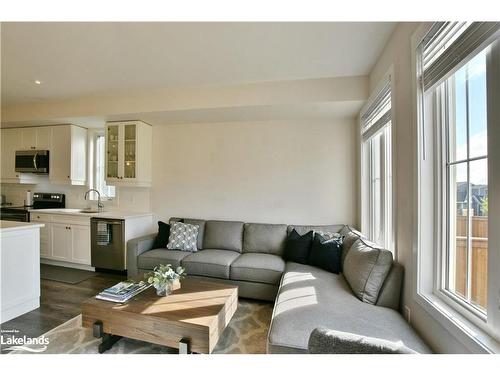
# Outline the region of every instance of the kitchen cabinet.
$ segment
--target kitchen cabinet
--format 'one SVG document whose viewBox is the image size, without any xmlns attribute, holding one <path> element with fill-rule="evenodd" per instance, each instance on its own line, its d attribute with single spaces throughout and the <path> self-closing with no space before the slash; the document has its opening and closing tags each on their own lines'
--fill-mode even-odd
<svg viewBox="0 0 500 375">
<path fill-rule="evenodd" d="M 34 149 L 43 150 L 50 150 L 51 143 L 51 139 L 52 127 L 48 126 L 44 126 L 42 127 L 20 128 L 21 138 L 21 148 L 19 149 L 26 150 Z"/>
<path fill-rule="evenodd" d="M 72 242 L 71 250 L 72 248 L 71 260 L 72 262 L 84 264 L 91 264 L 91 255 L 90 232 L 90 227 L 82 225 L 69 225 L 70 229 Z"/>
<path fill-rule="evenodd" d="M 71 259 L 72 236 L 68 225 L 63 223 L 52 223 L 52 247 L 50 257 L 52 259 L 64 261 L 67 261 Z"/>
<path fill-rule="evenodd" d="M 151 187 L 151 168 L 152 130 L 150 125 L 140 121 L 126 121 L 124 122 L 108 122 L 106 125 L 106 185 L 125 186 Z"/>
<path fill-rule="evenodd" d="M 36 149 L 36 129 L 34 128 L 21 128 L 20 132 L 21 134 L 21 148 L 24 150 L 32 149 Z"/>
<path fill-rule="evenodd" d="M 52 132 L 52 145 L 49 156 L 50 162 L 49 179 L 51 183 L 57 184 L 86 185 L 87 161 L 87 129 L 72 125 L 62 125 L 60 126 L 55 126 Z"/>
<path fill-rule="evenodd" d="M 72 125 L 60 125 L 56 126 L 47 126 L 24 128 L 15 128 L 1 129 L 1 168 L 0 183 L 20 183 L 35 184 L 45 182 L 57 184 L 86 185 L 87 168 L 87 129 Z M 32 149 L 49 150 L 50 163 L 49 168 L 49 175 L 39 175 L 31 173 L 23 173 L 15 172 L 15 152 L 21 150 L 30 150 Z"/>
<path fill-rule="evenodd" d="M 21 129 L 17 128 L 8 128 L 6 129 L 1 129 L 1 167 L 0 182 L 5 183 L 22 183 L 35 184 L 41 181 L 42 177 L 29 173 L 20 173 L 15 171 L 15 151 L 22 149 L 22 138 Z"/>
<path fill-rule="evenodd" d="M 19 173 L 15 172 L 15 152 L 20 146 L 20 134 L 18 129 L 1 129 L 1 178 L 2 182 L 18 182 L 19 178 Z"/>
<path fill-rule="evenodd" d="M 40 244 L 41 248 L 40 255 L 42 259 L 62 262 L 67 263 L 75 263 L 90 266 L 91 262 L 90 227 L 90 219 L 87 217 L 68 215 L 52 215 L 36 213 L 31 213 L 31 221 L 45 224 L 45 227 L 41 230 L 40 237 Z"/>
<path fill-rule="evenodd" d="M 40 228 L 40 257 L 50 257 L 52 249 L 52 226 L 51 219 L 49 215 L 39 214 L 31 215 L 30 221 L 33 222 L 43 223 L 44 227 Z"/>
</svg>

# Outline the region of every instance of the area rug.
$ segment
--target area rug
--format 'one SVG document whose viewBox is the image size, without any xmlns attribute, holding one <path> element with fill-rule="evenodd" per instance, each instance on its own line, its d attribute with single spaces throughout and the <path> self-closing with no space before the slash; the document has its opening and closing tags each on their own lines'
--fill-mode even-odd
<svg viewBox="0 0 500 375">
<path fill-rule="evenodd" d="M 56 281 L 71 284 L 76 284 L 97 275 L 95 272 L 65 267 L 44 264 L 40 264 L 40 275 L 41 279 Z"/>
<path fill-rule="evenodd" d="M 224 331 L 213 352 L 215 354 L 266 354 L 266 343 L 272 312 L 272 304 L 263 302 L 240 300 L 238 304 L 238 308 L 229 324 Z M 47 349 L 39 354 L 97 354 L 101 340 L 93 337 L 91 329 L 81 327 L 82 316 L 80 315 L 42 335 L 50 340 Z M 158 345 L 126 338 L 122 338 L 109 350 L 105 354 L 175 354 L 177 350 Z M 32 354 L 31 352 L 18 350 L 10 352 L 14 354 Z"/>
</svg>

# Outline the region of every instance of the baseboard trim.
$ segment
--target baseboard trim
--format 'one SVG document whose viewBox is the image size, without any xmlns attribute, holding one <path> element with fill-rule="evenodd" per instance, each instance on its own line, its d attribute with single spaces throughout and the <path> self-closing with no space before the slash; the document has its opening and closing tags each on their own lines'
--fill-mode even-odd
<svg viewBox="0 0 500 375">
<path fill-rule="evenodd" d="M 59 266 L 78 269 L 90 271 L 95 272 L 95 268 L 88 265 L 74 263 L 61 261 L 45 259 L 41 258 L 40 262 L 41 264 L 45 264 Z"/>
</svg>

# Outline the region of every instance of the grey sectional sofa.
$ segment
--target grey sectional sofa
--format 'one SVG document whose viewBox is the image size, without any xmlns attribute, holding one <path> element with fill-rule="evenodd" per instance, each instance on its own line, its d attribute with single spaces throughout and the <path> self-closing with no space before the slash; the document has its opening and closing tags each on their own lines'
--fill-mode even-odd
<svg viewBox="0 0 500 375">
<path fill-rule="evenodd" d="M 382 286 L 375 296 L 360 297 L 355 295 L 343 274 L 334 274 L 312 266 L 284 261 L 283 254 L 287 235 L 293 228 L 301 235 L 311 230 L 325 232 L 344 232 L 345 236 L 342 257 L 343 264 L 347 256 L 349 264 L 360 260 L 346 254 L 362 235 L 344 225 L 298 226 L 279 224 L 265 224 L 193 219 L 185 218 L 183 222 L 199 226 L 197 246 L 199 250 L 193 253 L 184 251 L 152 248 L 157 233 L 130 240 L 127 245 L 127 262 L 128 276 L 132 277 L 149 271 L 158 264 L 168 264 L 185 267 L 189 277 L 215 280 L 238 285 L 240 297 L 271 301 L 275 302 L 268 340 L 268 353 L 308 353 L 309 336 L 317 328 L 323 327 L 340 332 L 370 337 L 400 344 L 412 351 L 427 353 L 429 349 L 398 312 L 403 274 L 403 268 L 396 263 L 389 265 L 390 269 L 380 282 Z M 349 278 L 357 277 L 350 272 Z M 169 221 L 179 221 L 178 217 Z"/>
</svg>

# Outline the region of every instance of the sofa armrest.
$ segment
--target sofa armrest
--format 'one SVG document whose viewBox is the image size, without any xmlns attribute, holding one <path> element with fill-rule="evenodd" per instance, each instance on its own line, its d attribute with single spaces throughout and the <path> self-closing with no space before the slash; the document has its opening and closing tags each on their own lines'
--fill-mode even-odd
<svg viewBox="0 0 500 375">
<path fill-rule="evenodd" d="M 127 242 L 127 274 L 128 278 L 137 276 L 138 273 L 137 258 L 139 255 L 153 248 L 154 241 L 158 233 L 152 233 L 136 238 L 132 239 Z"/>
<path fill-rule="evenodd" d="M 319 327 L 312 332 L 309 338 L 308 349 L 310 354 L 414 354 L 417 353 L 402 344 L 372 337 L 358 335 L 346 332 L 331 330 L 323 327 Z"/>
</svg>

